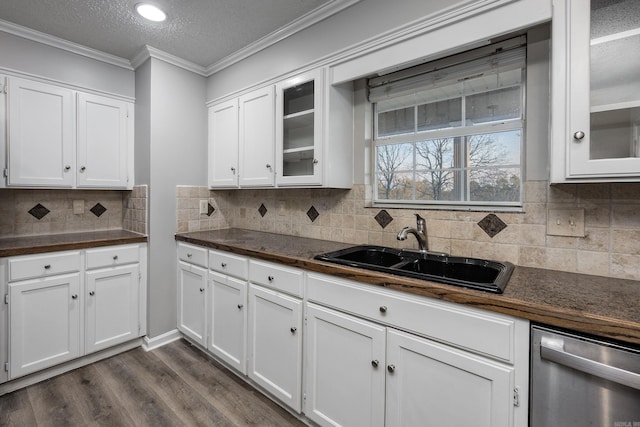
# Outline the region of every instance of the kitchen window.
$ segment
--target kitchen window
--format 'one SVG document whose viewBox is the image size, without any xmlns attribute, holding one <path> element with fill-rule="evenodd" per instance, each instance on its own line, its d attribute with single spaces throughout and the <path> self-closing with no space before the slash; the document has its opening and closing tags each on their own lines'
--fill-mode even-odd
<svg viewBox="0 0 640 427">
<path fill-rule="evenodd" d="M 473 209 L 522 206 L 524 103 L 525 98 L 526 40 L 523 36 L 418 66 L 369 79 L 369 99 L 373 103 L 374 125 L 374 203 L 380 205 L 421 205 L 432 207 Z"/>
</svg>

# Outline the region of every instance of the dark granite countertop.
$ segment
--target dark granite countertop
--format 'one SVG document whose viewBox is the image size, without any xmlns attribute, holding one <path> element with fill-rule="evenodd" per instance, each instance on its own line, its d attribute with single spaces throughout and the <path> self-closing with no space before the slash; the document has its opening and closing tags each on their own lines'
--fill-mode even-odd
<svg viewBox="0 0 640 427">
<path fill-rule="evenodd" d="M 507 314 L 544 324 L 640 345 L 640 281 L 628 280 L 523 267 L 516 268 L 503 294 L 499 295 L 421 280 L 400 277 L 313 260 L 314 255 L 354 246 L 350 244 L 239 229 L 226 229 L 176 234 L 176 240 L 332 275 L 388 288 Z"/>
<path fill-rule="evenodd" d="M 15 237 L 0 238 L 0 257 L 34 254 L 54 251 L 73 250 L 104 246 L 133 243 L 140 243 L 147 242 L 147 236 L 124 230 L 108 230 L 104 231 L 69 233 L 48 235 Z"/>
</svg>

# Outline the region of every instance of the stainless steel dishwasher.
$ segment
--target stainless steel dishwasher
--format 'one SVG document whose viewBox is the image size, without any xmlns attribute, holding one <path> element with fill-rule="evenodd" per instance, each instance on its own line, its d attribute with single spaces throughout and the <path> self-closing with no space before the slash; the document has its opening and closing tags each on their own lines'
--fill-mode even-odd
<svg viewBox="0 0 640 427">
<path fill-rule="evenodd" d="M 531 388 L 530 427 L 583 427 L 587 426 L 602 427 L 640 427 L 640 351 L 612 343 L 584 337 L 539 326 L 532 326 L 531 365 Z"/>
</svg>

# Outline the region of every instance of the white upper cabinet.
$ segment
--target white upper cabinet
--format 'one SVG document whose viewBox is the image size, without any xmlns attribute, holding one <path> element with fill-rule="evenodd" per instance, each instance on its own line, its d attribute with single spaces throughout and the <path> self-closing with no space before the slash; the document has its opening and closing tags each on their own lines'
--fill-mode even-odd
<svg viewBox="0 0 640 427">
<path fill-rule="evenodd" d="M 238 186 L 238 157 L 239 153 L 238 140 L 239 125 L 238 104 L 238 99 L 233 99 L 229 101 L 214 105 L 208 108 L 208 135 L 209 187 L 214 188 L 220 188 L 229 187 L 233 188 Z"/>
<path fill-rule="evenodd" d="M 323 69 L 319 69 L 310 73 L 292 78 L 276 85 L 276 131 L 277 185 L 321 185 L 322 170 L 319 166 L 322 154 L 320 150 L 322 139 L 322 115 L 324 81 Z"/>
<path fill-rule="evenodd" d="M 275 179 L 274 154 L 275 147 L 274 140 L 274 86 L 269 86 L 251 92 L 239 98 L 239 151 L 240 169 L 239 184 L 243 187 L 274 187 Z"/>
<path fill-rule="evenodd" d="M 551 182 L 569 182 L 614 180 L 621 181 L 637 181 L 640 177 L 640 72 L 640 1 L 626 0 L 613 2 L 574 0 L 555 0 L 554 4 L 552 61 L 553 71 Z"/>
<path fill-rule="evenodd" d="M 72 187 L 75 179 L 75 168 L 74 153 L 75 147 L 74 92 L 68 89 L 29 80 L 11 77 L 8 81 L 8 109 L 7 113 L 8 141 L 8 186 Z"/>
<path fill-rule="evenodd" d="M 95 187 L 126 188 L 128 184 L 129 172 L 128 167 L 133 158 L 128 151 L 133 145 L 128 142 L 133 133 L 129 128 L 133 123 L 133 105 L 126 102 L 100 96 L 83 93 L 78 93 L 78 106 L 77 165 L 77 187 Z"/>
<path fill-rule="evenodd" d="M 326 85 L 325 68 L 319 68 L 247 93 L 239 97 L 210 106 L 208 110 L 209 188 L 306 187 L 352 188 L 353 180 L 353 87 L 351 83 L 334 86 Z"/>
<path fill-rule="evenodd" d="M 7 92 L 8 99 L 6 113 L 7 154 L 6 167 L 7 187 L 54 188 L 96 188 L 129 189 L 133 187 L 133 103 L 103 96 L 79 92 L 63 87 L 16 77 L 7 77 Z"/>
</svg>

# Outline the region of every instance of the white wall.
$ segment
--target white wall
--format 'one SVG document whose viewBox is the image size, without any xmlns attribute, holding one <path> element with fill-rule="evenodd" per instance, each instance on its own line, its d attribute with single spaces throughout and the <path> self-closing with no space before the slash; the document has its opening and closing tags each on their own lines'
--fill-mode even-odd
<svg viewBox="0 0 640 427">
<path fill-rule="evenodd" d="M 129 97 L 134 97 L 134 71 L 89 58 L 0 31 L 0 71 L 15 71 L 97 91 Z"/>
<path fill-rule="evenodd" d="M 136 162 L 136 178 L 149 185 L 149 252 L 148 337 L 155 337 L 176 328 L 176 245 L 174 239 L 176 219 L 176 185 L 207 185 L 207 126 L 205 100 L 205 78 L 152 57 L 136 71 L 137 100 L 136 119 L 136 136 L 142 139 Z"/>
</svg>

